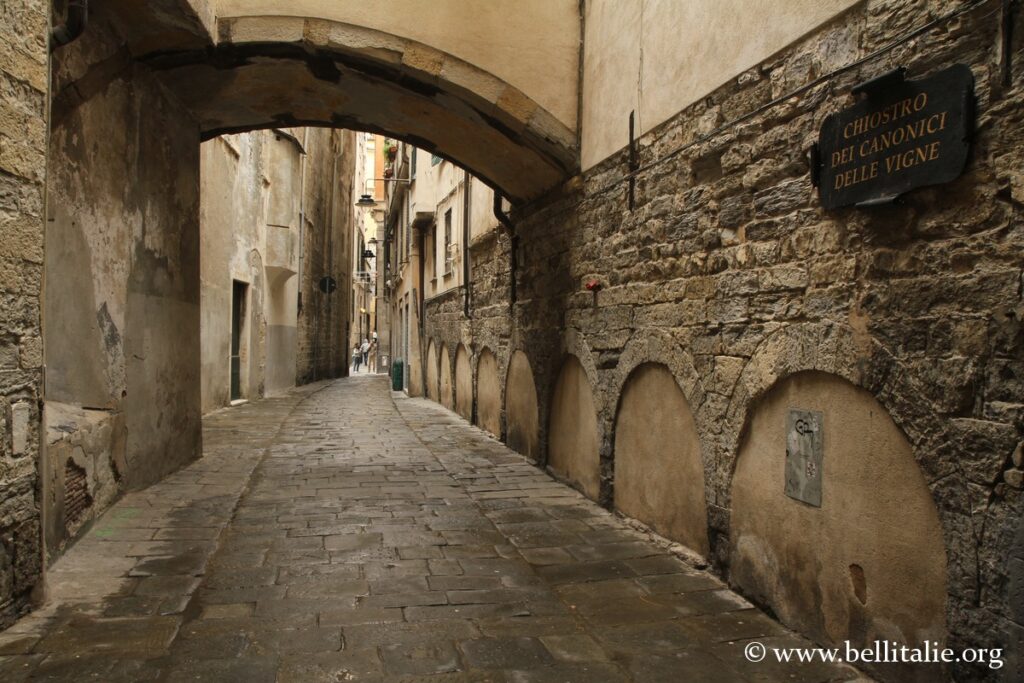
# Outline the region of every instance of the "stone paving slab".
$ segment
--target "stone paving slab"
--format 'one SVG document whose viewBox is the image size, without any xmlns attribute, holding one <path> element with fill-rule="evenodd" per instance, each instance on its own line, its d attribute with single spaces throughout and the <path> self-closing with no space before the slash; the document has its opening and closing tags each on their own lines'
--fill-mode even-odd
<svg viewBox="0 0 1024 683">
<path fill-rule="evenodd" d="M 771 620 L 709 574 L 694 570 L 656 543 L 453 414 L 428 401 L 394 396 L 383 377 L 362 376 L 307 388 L 211 415 L 204 420 L 204 457 L 147 490 L 126 495 L 49 571 L 50 603 L 0 635 L 1 680 L 319 681 L 570 682 L 577 681 L 834 681 L 860 678 L 854 669 L 818 664 L 750 664 L 741 649 L 752 637 L 793 647 L 810 645 Z"/>
</svg>

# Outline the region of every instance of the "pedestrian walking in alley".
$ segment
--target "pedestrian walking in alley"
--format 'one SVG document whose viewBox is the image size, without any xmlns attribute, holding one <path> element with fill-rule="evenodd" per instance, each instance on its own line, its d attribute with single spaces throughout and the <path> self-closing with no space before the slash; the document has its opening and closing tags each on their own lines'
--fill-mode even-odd
<svg viewBox="0 0 1024 683">
<path fill-rule="evenodd" d="M 362 363 L 368 367 L 368 360 L 370 345 L 368 339 L 364 338 L 360 347 L 360 351 L 362 355 Z"/>
<path fill-rule="evenodd" d="M 362 357 L 361 347 L 357 345 L 352 348 L 352 369 L 353 373 L 358 373 L 360 368 Z"/>
<path fill-rule="evenodd" d="M 368 358 L 367 364 L 368 372 L 373 373 L 377 373 L 377 361 L 378 341 L 375 334 L 369 345 Z"/>
</svg>

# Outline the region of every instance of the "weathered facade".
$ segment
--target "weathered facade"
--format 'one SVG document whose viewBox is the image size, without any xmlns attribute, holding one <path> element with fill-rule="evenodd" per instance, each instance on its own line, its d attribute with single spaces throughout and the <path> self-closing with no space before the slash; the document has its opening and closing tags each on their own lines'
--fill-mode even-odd
<svg viewBox="0 0 1024 683">
<path fill-rule="evenodd" d="M 39 468 L 42 475 L 41 499 L 47 556 L 51 559 L 120 491 L 148 486 L 197 456 L 200 447 L 199 242 L 199 149 L 195 141 L 195 121 L 143 68 L 132 64 L 121 51 L 123 37 L 113 23 L 100 20 L 81 39 L 52 55 L 51 116 L 48 158 L 63 160 L 48 166 L 45 277 L 43 327 L 54 332 L 46 335 L 46 447 Z M 99 72 L 89 67 L 98 62 L 105 65 Z"/>
<path fill-rule="evenodd" d="M 201 241 L 202 313 L 202 399 L 204 412 L 241 400 L 278 393 L 297 384 L 299 348 L 303 348 L 303 376 L 336 377 L 345 364 L 345 346 L 320 329 L 343 328 L 351 291 L 342 286 L 329 294 L 319 290 L 319 280 L 328 275 L 343 283 L 348 280 L 353 212 L 343 210 L 351 204 L 351 167 L 354 133 L 341 130 L 277 129 L 216 138 L 202 145 Z M 322 175 L 314 164 L 335 175 L 330 183 L 316 183 L 307 190 L 304 180 Z M 298 338 L 298 320 L 305 319 L 304 334 L 321 335 L 310 339 Z M 334 249 L 335 264 L 324 263 L 326 249 Z M 312 268 L 313 273 L 299 273 L 303 267 Z"/>
<path fill-rule="evenodd" d="M 428 302 L 423 343 L 493 352 L 498 371 L 475 369 L 478 414 L 484 382 L 508 386 L 513 354 L 525 354 L 536 383 L 541 461 L 586 492 L 702 554 L 743 593 L 774 612 L 783 622 L 823 643 L 943 640 L 951 645 L 1021 650 L 1021 408 L 1021 211 L 1020 62 L 1002 51 L 998 3 L 860 3 L 763 62 L 754 63 L 640 138 L 634 209 L 629 209 L 628 151 L 618 151 L 557 192 L 513 212 L 514 228 L 474 251 L 471 319 L 454 299 Z M 901 65 L 916 79 L 956 63 L 968 64 L 976 80 L 977 122 L 971 158 L 964 176 L 945 186 L 912 191 L 901 203 L 872 209 L 822 210 L 808 171 L 807 153 L 825 116 L 850 105 L 854 85 Z M 813 509 L 784 495 L 785 413 L 794 407 L 824 413 L 824 503 Z M 505 397 L 498 434 L 522 444 L 511 421 L 520 408 Z M 614 13 L 613 3 L 588 3 L 587 35 L 610 27 L 592 12 Z M 635 486 L 675 475 L 682 468 L 673 495 Z M 915 677 L 913 669 L 875 667 L 880 677 Z M 951 668 L 961 676 L 993 674 L 960 663 Z M 583 122 L 596 102 L 584 79 Z M 683 450 L 670 464 L 659 457 L 668 445 Z M 608 43 L 592 42 L 586 46 L 611 59 Z"/>
<path fill-rule="evenodd" d="M 472 316 L 470 295 L 473 250 L 493 240 L 497 224 L 492 212 L 493 193 L 482 181 L 443 158 L 410 145 L 396 143 L 386 172 L 395 176 L 386 180 L 386 230 L 388 248 L 385 253 L 384 290 L 390 304 L 391 335 L 388 344 L 403 365 L 403 386 L 411 395 L 448 396 L 445 405 L 454 410 L 458 401 L 456 388 L 461 384 L 473 384 L 469 360 L 471 351 L 463 344 L 427 346 L 411 341 L 423 330 L 422 311 L 430 310 L 432 325 L 458 330 Z M 471 418 L 472 396 L 462 395 L 461 402 L 467 420 Z M 440 372 L 441 363 L 450 369 L 447 373 Z M 451 338 L 462 338 L 459 330 Z"/>
</svg>

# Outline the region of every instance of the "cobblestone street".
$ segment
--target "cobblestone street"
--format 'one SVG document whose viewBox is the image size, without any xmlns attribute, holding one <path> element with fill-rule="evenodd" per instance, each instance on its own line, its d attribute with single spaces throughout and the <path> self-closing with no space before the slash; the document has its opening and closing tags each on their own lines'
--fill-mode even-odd
<svg viewBox="0 0 1024 683">
<path fill-rule="evenodd" d="M 51 602 L 0 636 L 0 679 L 131 681 L 653 681 L 824 681 L 856 678 L 854 670 L 814 664 L 747 663 L 742 648 L 752 639 L 783 647 L 807 645 L 705 573 L 689 568 L 656 543 L 436 404 L 419 399 L 393 398 L 385 377 L 359 377 L 311 387 L 214 414 L 204 420 L 205 457 L 146 490 L 125 496 L 47 573 Z"/>
</svg>

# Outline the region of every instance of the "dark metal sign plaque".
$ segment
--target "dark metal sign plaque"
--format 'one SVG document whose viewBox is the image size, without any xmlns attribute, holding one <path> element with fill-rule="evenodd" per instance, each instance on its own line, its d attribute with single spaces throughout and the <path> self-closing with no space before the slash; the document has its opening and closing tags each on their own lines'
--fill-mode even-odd
<svg viewBox="0 0 1024 683">
<path fill-rule="evenodd" d="M 821 507 L 822 489 L 823 430 L 823 416 L 821 412 L 791 409 L 787 415 L 786 439 L 785 494 L 790 497 L 816 507 Z"/>
<path fill-rule="evenodd" d="M 332 276 L 324 276 L 319 282 L 319 289 L 326 294 L 332 294 L 337 288 L 337 282 Z"/>
<path fill-rule="evenodd" d="M 966 65 L 958 64 L 923 80 L 905 81 L 901 69 L 854 88 L 854 93 L 865 97 L 855 106 L 827 117 L 821 126 L 818 145 L 812 155 L 812 178 L 816 179 L 822 204 L 826 210 L 851 205 L 867 206 L 886 203 L 915 188 L 949 182 L 961 175 L 968 158 L 973 120 L 973 74 Z"/>
</svg>

